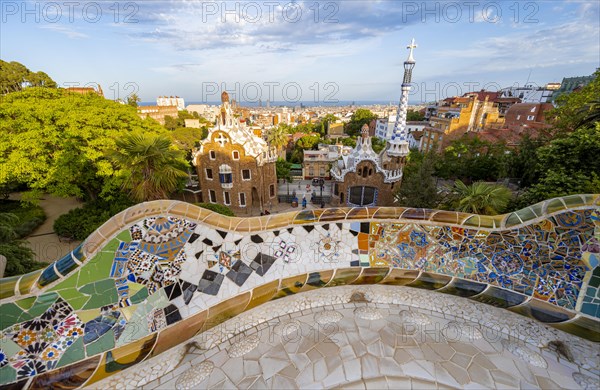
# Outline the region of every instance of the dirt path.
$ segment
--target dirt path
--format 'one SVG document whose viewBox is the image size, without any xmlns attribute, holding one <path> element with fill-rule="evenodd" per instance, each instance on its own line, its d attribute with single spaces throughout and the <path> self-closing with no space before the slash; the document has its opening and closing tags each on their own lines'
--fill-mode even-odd
<svg viewBox="0 0 600 390">
<path fill-rule="evenodd" d="M 36 260 L 49 263 L 59 259 L 74 249 L 81 242 L 75 241 L 69 243 L 60 241 L 57 236 L 53 231 L 53 225 L 55 220 L 61 215 L 82 204 L 75 198 L 61 198 L 49 195 L 45 195 L 40 201 L 39 205 L 42 207 L 47 217 L 46 221 L 35 230 L 27 237 L 25 238 L 34 252 Z M 13 194 L 10 199 L 19 199 L 21 194 Z"/>
</svg>

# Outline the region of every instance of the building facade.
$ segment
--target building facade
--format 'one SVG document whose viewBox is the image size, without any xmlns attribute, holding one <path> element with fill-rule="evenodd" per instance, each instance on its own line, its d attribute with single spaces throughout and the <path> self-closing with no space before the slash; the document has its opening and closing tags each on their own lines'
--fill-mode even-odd
<svg viewBox="0 0 600 390">
<path fill-rule="evenodd" d="M 415 65 L 413 51 L 416 46 L 413 38 L 412 43 L 406 47 L 410 50 L 408 58 L 404 63 L 404 75 L 401 90 L 401 94 L 393 130 L 386 140 L 386 147 L 378 154 L 373 151 L 371 143 L 370 128 L 366 123 L 361 130 L 361 136 L 351 154 L 341 157 L 331 169 L 331 176 L 335 180 L 332 197 L 332 204 L 343 206 L 392 206 L 394 202 L 394 194 L 400 186 L 403 174 L 403 170 L 409 151 L 408 131 L 406 119 L 408 108 L 408 98 L 411 86 L 412 71 Z"/>
<path fill-rule="evenodd" d="M 161 96 L 156 99 L 157 105 L 158 106 L 176 106 L 178 110 L 184 110 L 185 106 L 184 99 L 180 97 L 176 96 Z"/>
<path fill-rule="evenodd" d="M 158 121 L 161 125 L 165 125 L 165 116 L 170 116 L 176 118 L 178 115 L 178 108 L 175 106 L 137 106 L 138 115 L 143 119 L 148 118 L 148 117 Z"/>
<path fill-rule="evenodd" d="M 237 215 L 247 215 L 254 211 L 268 209 L 277 203 L 277 181 L 276 168 L 277 152 L 262 139 L 256 136 L 233 115 L 233 110 L 229 102 L 229 95 L 225 91 L 222 95 L 222 103 L 218 122 L 209 132 L 208 136 L 194 153 L 193 163 L 197 170 L 202 202 L 224 205 L 230 207 Z"/>
</svg>

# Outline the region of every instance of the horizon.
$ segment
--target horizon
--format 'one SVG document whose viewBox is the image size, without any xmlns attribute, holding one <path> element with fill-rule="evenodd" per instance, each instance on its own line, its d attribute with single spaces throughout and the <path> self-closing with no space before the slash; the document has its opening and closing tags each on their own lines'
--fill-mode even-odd
<svg viewBox="0 0 600 390">
<path fill-rule="evenodd" d="M 189 101 L 217 101 L 221 91 L 226 90 L 241 102 L 284 101 L 290 104 L 306 103 L 327 105 L 341 101 L 398 102 L 404 62 L 408 54 L 406 46 L 414 36 L 417 44 L 411 102 L 427 102 L 482 89 L 494 91 L 508 86 L 531 84 L 541 86 L 553 82 L 561 82 L 564 77 L 589 76 L 600 66 L 600 1 L 518 1 L 509 3 L 454 1 L 421 2 L 395 1 L 248 2 L 172 1 L 142 2 L 86 1 L 81 3 L 28 1 L 2 1 L 2 31 L 0 35 L 1 58 L 6 61 L 18 61 L 33 71 L 44 71 L 62 87 L 101 84 L 107 98 L 115 100 L 137 93 L 143 101 L 152 101 L 163 95 L 180 96 Z"/>
</svg>

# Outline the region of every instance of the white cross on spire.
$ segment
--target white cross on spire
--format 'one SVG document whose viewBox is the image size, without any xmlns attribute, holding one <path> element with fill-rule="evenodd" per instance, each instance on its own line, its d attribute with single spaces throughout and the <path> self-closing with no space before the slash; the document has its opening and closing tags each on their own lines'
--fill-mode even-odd
<svg viewBox="0 0 600 390">
<path fill-rule="evenodd" d="M 418 47 L 415 43 L 415 39 L 413 37 L 411 43 L 406 47 L 409 49 L 410 49 L 409 55 L 407 61 L 408 62 L 415 62 L 414 58 L 413 57 L 413 50 Z"/>
</svg>

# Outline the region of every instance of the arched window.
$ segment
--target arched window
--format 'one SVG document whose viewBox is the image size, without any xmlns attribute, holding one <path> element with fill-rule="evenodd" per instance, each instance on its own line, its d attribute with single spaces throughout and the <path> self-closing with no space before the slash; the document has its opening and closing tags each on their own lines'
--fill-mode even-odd
<svg viewBox="0 0 600 390">
<path fill-rule="evenodd" d="M 231 185 L 233 181 L 232 178 L 232 171 L 230 166 L 225 164 L 222 164 L 219 168 L 219 180 L 222 185 Z"/>
<path fill-rule="evenodd" d="M 239 160 L 240 158 L 240 156 L 239 151 L 235 150 L 232 153 L 233 159 L 235 160 Z"/>
</svg>

